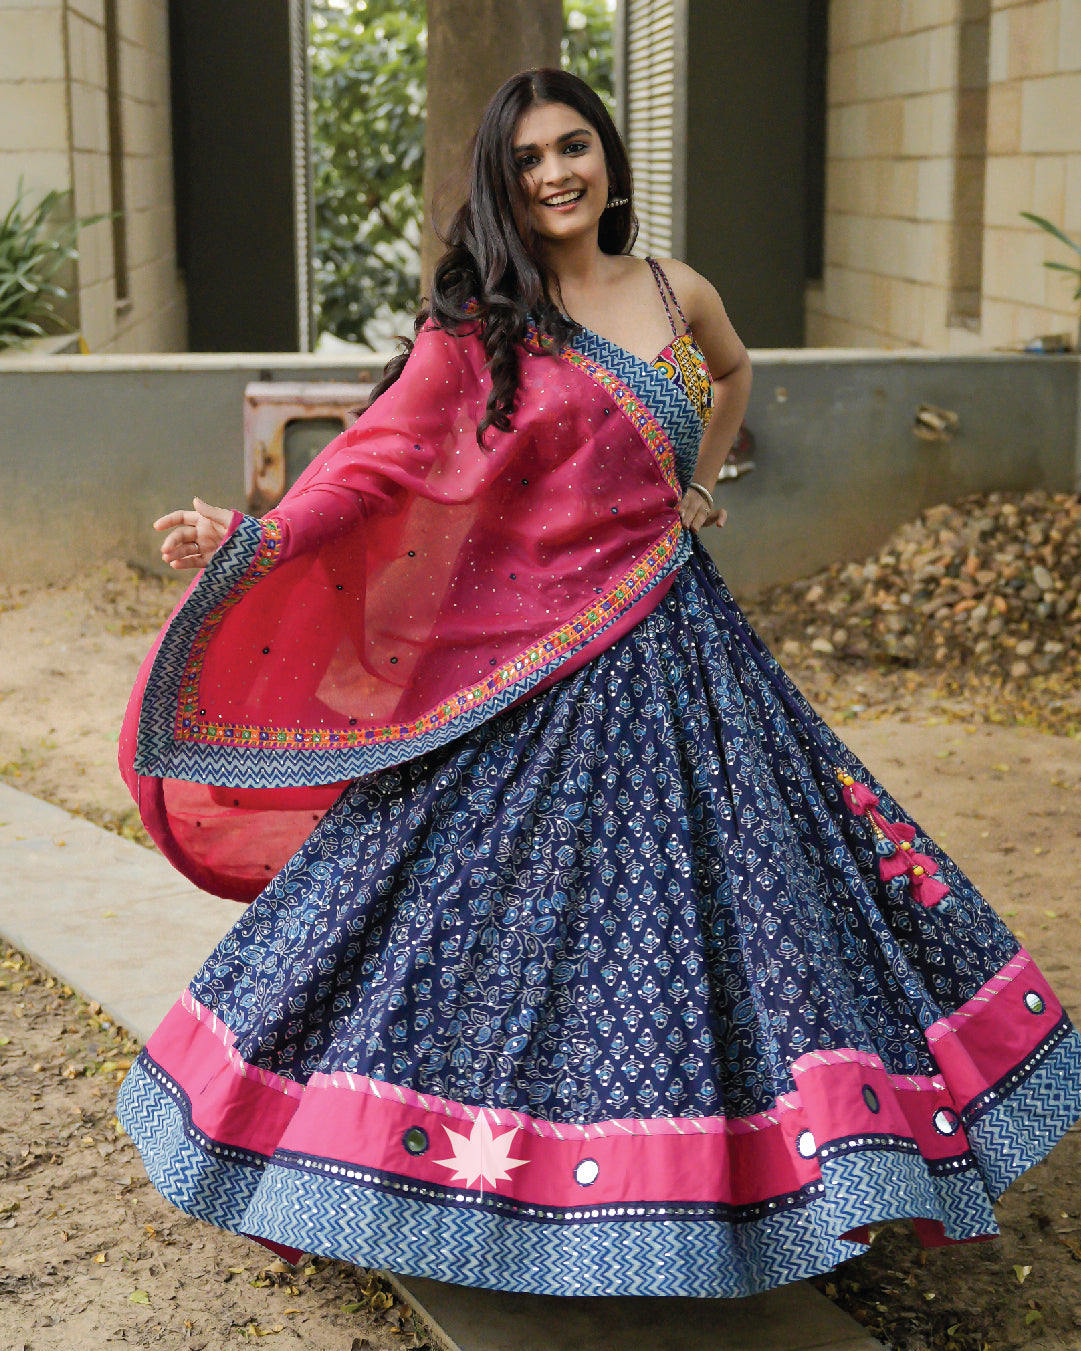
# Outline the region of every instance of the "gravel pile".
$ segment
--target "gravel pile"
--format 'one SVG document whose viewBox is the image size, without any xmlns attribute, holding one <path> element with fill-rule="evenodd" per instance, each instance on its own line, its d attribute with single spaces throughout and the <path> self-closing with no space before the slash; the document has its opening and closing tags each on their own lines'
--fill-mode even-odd
<svg viewBox="0 0 1081 1351">
<path fill-rule="evenodd" d="M 1000 493 L 970 497 L 953 506 L 938 505 L 899 529 L 877 555 L 861 563 L 836 564 L 812 577 L 763 593 L 750 606 L 765 638 L 787 659 L 812 657 L 915 667 L 972 668 L 1018 680 L 1032 675 L 1081 673 L 1081 496 L 1034 492 L 1023 495 Z"/>
</svg>

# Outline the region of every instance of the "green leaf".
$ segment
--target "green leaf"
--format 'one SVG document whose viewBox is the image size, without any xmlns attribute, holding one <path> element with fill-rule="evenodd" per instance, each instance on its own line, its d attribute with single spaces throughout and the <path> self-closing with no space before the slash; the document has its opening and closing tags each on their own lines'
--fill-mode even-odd
<svg viewBox="0 0 1081 1351">
<path fill-rule="evenodd" d="M 128 1299 L 131 1303 L 142 1305 L 150 1305 L 150 1298 L 148 1292 L 141 1289 L 137 1289 L 129 1294 Z"/>
<path fill-rule="evenodd" d="M 1050 261 L 1044 261 L 1043 266 L 1050 269 L 1081 275 L 1081 268 L 1056 261 L 1048 260 Z"/>
<path fill-rule="evenodd" d="M 1020 215 L 1029 220 L 1054 237 L 1065 244 L 1076 252 L 1081 253 L 1081 245 L 1073 240 L 1058 227 L 1044 217 L 1023 210 Z"/>
<path fill-rule="evenodd" d="M 71 326 L 57 311 L 57 304 L 68 297 L 68 290 L 54 280 L 64 266 L 79 256 L 76 243 L 79 232 L 88 225 L 107 218 L 101 215 L 64 221 L 55 219 L 71 196 L 68 192 L 49 191 L 31 208 L 26 205 L 27 195 L 20 179 L 17 185 L 15 199 L 0 221 L 0 348 L 19 346 L 27 337 L 44 335 L 46 321 L 51 329 L 70 330 Z"/>
</svg>

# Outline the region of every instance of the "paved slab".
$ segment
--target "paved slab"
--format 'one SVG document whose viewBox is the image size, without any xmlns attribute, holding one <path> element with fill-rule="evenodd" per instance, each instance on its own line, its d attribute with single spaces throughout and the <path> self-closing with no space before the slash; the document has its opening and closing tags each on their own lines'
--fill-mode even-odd
<svg viewBox="0 0 1081 1351">
<path fill-rule="evenodd" d="M 96 1002 L 119 1024 L 144 1041 L 175 1001 L 201 963 L 241 912 L 239 905 L 196 891 L 159 855 L 44 802 L 0 784 L 0 935 Z"/>
<path fill-rule="evenodd" d="M 203 894 L 185 881 L 159 855 L 5 785 L 0 785 L 0 935 L 87 997 L 97 1001 L 116 1023 L 145 1041 L 240 911 L 239 905 Z M 414 1278 L 390 1277 L 402 1297 L 414 1308 L 444 1351 L 648 1351 L 830 1351 L 882 1351 L 881 1345 L 806 1282 L 743 1300 L 548 1297 L 494 1292 Z"/>
<path fill-rule="evenodd" d="M 880 1343 L 810 1285 L 802 1282 L 738 1301 L 668 1297 L 553 1297 L 480 1290 L 411 1277 L 401 1290 L 402 1296 L 434 1331 L 445 1351 L 689 1351 L 883 1351 Z"/>
</svg>

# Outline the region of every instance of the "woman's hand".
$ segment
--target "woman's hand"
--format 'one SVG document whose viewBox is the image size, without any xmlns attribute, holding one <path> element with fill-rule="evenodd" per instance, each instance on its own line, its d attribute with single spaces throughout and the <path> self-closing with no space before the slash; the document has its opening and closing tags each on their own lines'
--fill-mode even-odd
<svg viewBox="0 0 1081 1351">
<path fill-rule="evenodd" d="M 723 528 L 727 519 L 727 511 L 722 508 L 711 509 L 706 499 L 697 489 L 688 488 L 684 494 L 679 507 L 679 512 L 683 526 L 693 530 L 697 533 L 703 526 L 716 525 Z"/>
<path fill-rule="evenodd" d="M 225 536 L 232 521 L 232 511 L 212 506 L 197 498 L 193 501 L 194 511 L 174 511 L 156 520 L 152 528 L 159 531 L 170 530 L 161 546 L 161 559 L 175 569 L 195 569 L 205 567 Z"/>
</svg>

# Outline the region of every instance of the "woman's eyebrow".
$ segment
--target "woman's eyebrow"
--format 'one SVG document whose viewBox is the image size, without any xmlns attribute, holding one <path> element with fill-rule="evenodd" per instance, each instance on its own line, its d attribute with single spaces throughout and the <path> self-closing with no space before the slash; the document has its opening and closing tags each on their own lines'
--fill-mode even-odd
<svg viewBox="0 0 1081 1351">
<path fill-rule="evenodd" d="M 563 134 L 557 138 L 557 144 L 580 138 L 584 136 L 589 136 L 592 134 L 589 128 L 582 127 Z M 513 153 L 518 154 L 528 151 L 535 150 L 538 148 L 534 142 L 527 145 L 520 145 L 513 147 Z"/>
</svg>

